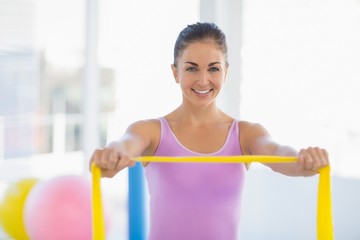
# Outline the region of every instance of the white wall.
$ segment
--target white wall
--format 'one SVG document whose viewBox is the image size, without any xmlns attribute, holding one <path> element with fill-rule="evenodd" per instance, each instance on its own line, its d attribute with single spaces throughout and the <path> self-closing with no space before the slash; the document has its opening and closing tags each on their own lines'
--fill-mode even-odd
<svg viewBox="0 0 360 240">
<path fill-rule="evenodd" d="M 243 199 L 239 239 L 250 240 L 276 240 L 289 239 L 293 240 L 316 239 L 316 217 L 318 177 L 305 178 L 289 177 L 274 173 L 270 170 L 264 167 L 256 166 L 248 172 Z M 357 240 L 360 239 L 360 179 L 343 178 L 334 176 L 332 178 L 332 195 L 334 230 L 335 239 Z"/>
</svg>

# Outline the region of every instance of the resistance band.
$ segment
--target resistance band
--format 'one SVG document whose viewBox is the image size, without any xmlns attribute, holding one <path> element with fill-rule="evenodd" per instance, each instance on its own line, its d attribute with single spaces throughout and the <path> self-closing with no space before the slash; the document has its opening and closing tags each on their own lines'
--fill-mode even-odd
<svg viewBox="0 0 360 240">
<path fill-rule="evenodd" d="M 92 178 L 92 239 L 95 240 L 105 240 L 105 225 L 104 218 L 102 201 L 101 192 L 101 169 L 93 163 L 91 166 Z"/>
<path fill-rule="evenodd" d="M 330 166 L 319 169 L 318 199 L 317 208 L 317 240 L 334 240 L 333 231 L 332 210 L 331 195 Z M 244 155 L 242 156 L 211 156 L 177 157 L 167 157 L 151 156 L 134 158 L 134 160 L 140 162 L 181 162 L 214 163 L 250 163 L 254 162 L 267 163 L 276 163 L 297 162 L 297 157 L 277 156 L 266 156 Z M 93 164 L 92 166 L 93 184 L 92 188 L 93 194 L 92 204 L 93 210 L 93 240 L 105 240 L 105 234 L 103 213 L 101 200 L 100 183 L 101 172 L 99 168 Z"/>
</svg>

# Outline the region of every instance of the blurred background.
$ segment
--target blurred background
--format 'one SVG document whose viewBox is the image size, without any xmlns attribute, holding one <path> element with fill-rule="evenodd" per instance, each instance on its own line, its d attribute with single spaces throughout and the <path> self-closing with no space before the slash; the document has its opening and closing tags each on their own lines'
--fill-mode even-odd
<svg viewBox="0 0 360 240">
<path fill-rule="evenodd" d="M 0 200 L 9 185 L 23 178 L 34 177 L 46 180 L 63 174 L 89 175 L 88 160 L 93 150 L 119 137 L 130 123 L 136 120 L 163 116 L 181 103 L 181 93 L 172 76 L 170 66 L 173 60 L 173 48 L 177 35 L 186 25 L 201 21 L 212 21 L 220 26 L 228 37 L 230 70 L 224 89 L 219 98 L 219 105 L 235 118 L 258 122 L 265 126 L 277 141 L 299 148 L 315 145 L 327 148 L 331 156 L 333 204 L 335 239 L 360 239 L 360 158 L 358 152 L 360 148 L 360 0 L 273 0 L 155 0 L 151 1 L 87 0 L 0 0 Z M 258 164 L 253 164 L 249 172 L 243 199 L 240 232 L 240 239 L 316 239 L 316 210 L 317 178 L 291 178 L 276 174 Z M 112 222 L 107 239 L 128 239 L 127 201 L 128 185 L 127 171 L 123 171 L 111 179 L 102 179 L 104 195 L 112 210 Z M 9 239 L 0 229 L 0 239 Z"/>
</svg>

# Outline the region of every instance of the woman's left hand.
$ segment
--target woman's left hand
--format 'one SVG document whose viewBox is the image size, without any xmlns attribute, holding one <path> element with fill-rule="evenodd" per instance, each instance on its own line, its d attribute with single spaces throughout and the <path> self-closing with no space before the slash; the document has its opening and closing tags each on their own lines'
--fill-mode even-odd
<svg viewBox="0 0 360 240">
<path fill-rule="evenodd" d="M 298 155 L 298 163 L 304 171 L 309 172 L 313 172 L 311 173 L 316 174 L 320 168 L 324 167 L 328 165 L 329 165 L 329 159 L 327 151 L 318 147 L 309 147 L 306 149 L 301 149 Z"/>
</svg>

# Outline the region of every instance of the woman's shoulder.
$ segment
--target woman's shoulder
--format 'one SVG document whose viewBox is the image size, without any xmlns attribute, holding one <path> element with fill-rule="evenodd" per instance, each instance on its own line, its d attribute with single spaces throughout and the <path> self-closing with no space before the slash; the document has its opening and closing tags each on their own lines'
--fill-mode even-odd
<svg viewBox="0 0 360 240">
<path fill-rule="evenodd" d="M 147 130 L 156 129 L 160 129 L 160 119 L 158 118 L 156 119 L 146 119 L 138 120 L 129 125 L 129 128 L 132 129 L 149 129 Z"/>
<path fill-rule="evenodd" d="M 258 123 L 241 120 L 242 121 L 238 121 L 239 131 L 239 137 L 240 145 L 242 146 L 243 154 L 247 155 L 250 154 L 250 144 L 251 146 L 253 142 L 255 142 L 261 137 L 268 135 L 267 131 L 266 130 L 262 125 Z"/>
<path fill-rule="evenodd" d="M 251 130 L 251 129 L 253 130 L 259 128 L 263 128 L 263 126 L 259 123 L 246 121 L 244 120 L 238 120 L 238 124 L 240 129 L 245 130 Z"/>
<path fill-rule="evenodd" d="M 148 137 L 152 138 L 158 135 L 160 131 L 160 120 L 158 119 L 144 119 L 142 120 L 138 120 L 130 124 L 127 128 L 126 133 L 128 134 L 132 134 L 139 135 L 144 137 Z"/>
</svg>

